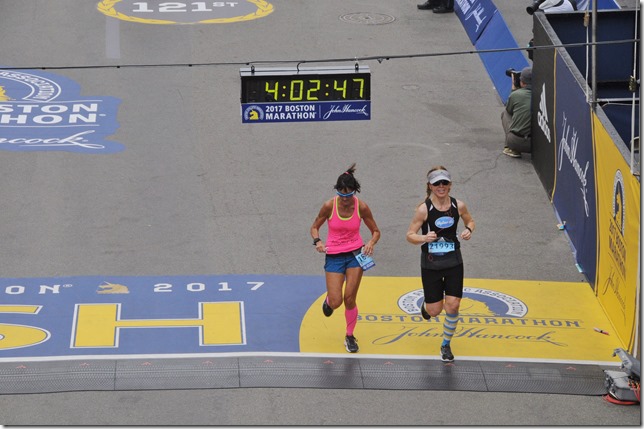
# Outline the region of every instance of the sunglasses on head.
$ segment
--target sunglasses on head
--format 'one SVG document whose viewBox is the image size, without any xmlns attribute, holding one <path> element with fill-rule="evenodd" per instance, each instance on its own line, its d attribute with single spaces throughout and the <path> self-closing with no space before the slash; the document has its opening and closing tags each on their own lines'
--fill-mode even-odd
<svg viewBox="0 0 644 429">
<path fill-rule="evenodd" d="M 431 185 L 436 186 L 437 186 L 441 185 L 446 186 L 450 184 L 451 182 L 447 180 L 440 180 L 436 182 Z"/>
</svg>

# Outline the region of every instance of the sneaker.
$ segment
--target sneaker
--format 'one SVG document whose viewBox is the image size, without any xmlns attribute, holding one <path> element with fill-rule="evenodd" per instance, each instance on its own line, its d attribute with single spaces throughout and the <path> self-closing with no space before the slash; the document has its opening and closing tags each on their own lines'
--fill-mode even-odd
<svg viewBox="0 0 644 429">
<path fill-rule="evenodd" d="M 351 336 L 347 335 L 344 342 L 346 350 L 350 353 L 354 353 L 358 352 L 359 348 L 357 343 L 357 339 L 352 335 Z"/>
<path fill-rule="evenodd" d="M 327 303 L 326 298 L 323 302 L 322 309 L 325 316 L 328 317 L 332 315 L 333 314 L 333 310 Z"/>
<path fill-rule="evenodd" d="M 513 150 L 508 147 L 506 147 L 505 149 L 504 147 L 503 153 L 508 156 L 515 158 L 521 158 L 521 156 L 520 152 L 517 152 Z"/>
<path fill-rule="evenodd" d="M 421 314 L 424 320 L 429 320 L 431 316 L 428 314 L 425 308 L 425 304 L 423 301 L 420 305 Z"/>
<path fill-rule="evenodd" d="M 453 362 L 454 360 L 454 355 L 452 354 L 450 345 L 444 345 L 446 346 L 441 346 L 441 360 L 444 362 Z"/>
</svg>

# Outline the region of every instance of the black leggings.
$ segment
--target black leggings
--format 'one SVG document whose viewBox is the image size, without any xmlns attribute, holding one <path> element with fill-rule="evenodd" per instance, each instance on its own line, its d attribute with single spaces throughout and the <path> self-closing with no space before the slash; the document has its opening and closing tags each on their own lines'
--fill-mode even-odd
<svg viewBox="0 0 644 429">
<path fill-rule="evenodd" d="M 433 270 L 421 268 L 421 275 L 425 299 L 428 304 L 442 301 L 445 295 L 453 296 L 461 299 L 463 295 L 464 271 L 464 267 L 462 263 L 454 267 L 442 270 Z"/>
</svg>

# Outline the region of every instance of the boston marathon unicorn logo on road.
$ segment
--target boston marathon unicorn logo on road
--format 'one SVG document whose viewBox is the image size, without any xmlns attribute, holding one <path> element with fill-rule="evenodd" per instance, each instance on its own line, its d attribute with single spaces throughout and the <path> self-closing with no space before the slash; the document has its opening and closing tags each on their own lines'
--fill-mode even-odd
<svg viewBox="0 0 644 429">
<path fill-rule="evenodd" d="M 526 304 L 516 297 L 492 290 L 470 287 L 463 287 L 463 301 L 461 305 L 461 314 L 466 314 L 470 316 L 511 317 L 521 318 L 527 314 L 528 308 Z M 424 294 L 422 289 L 418 289 L 407 293 L 400 297 L 398 301 L 398 307 L 408 314 L 420 314 L 420 305 L 424 300 Z"/>
<path fill-rule="evenodd" d="M 80 88 L 77 83 L 67 78 L 43 72 L 8 70 L 0 69 L 0 150 L 19 151 L 66 151 L 86 153 L 114 153 L 124 150 L 123 145 L 105 139 L 117 130 L 117 110 L 120 100 L 105 96 L 88 98 L 80 97 Z"/>
</svg>

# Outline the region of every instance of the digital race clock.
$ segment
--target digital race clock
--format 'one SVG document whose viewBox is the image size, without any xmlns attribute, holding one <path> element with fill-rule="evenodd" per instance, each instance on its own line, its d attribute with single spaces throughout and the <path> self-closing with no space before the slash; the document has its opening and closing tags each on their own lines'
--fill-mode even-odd
<svg viewBox="0 0 644 429">
<path fill-rule="evenodd" d="M 370 120 L 370 90 L 371 76 L 368 66 L 356 66 L 340 67 L 318 67 L 260 68 L 250 67 L 240 69 L 241 87 L 242 121 L 246 123 L 263 122 L 321 121 L 330 120 Z"/>
<path fill-rule="evenodd" d="M 354 66 L 344 68 L 322 68 L 296 69 L 256 69 L 253 73 L 250 68 L 241 70 L 242 87 L 241 102 L 246 103 L 254 102 L 265 103 L 280 102 L 370 100 L 370 74 L 367 66 L 362 70 L 355 71 Z"/>
</svg>

